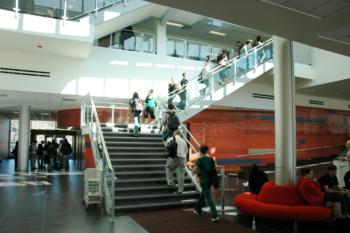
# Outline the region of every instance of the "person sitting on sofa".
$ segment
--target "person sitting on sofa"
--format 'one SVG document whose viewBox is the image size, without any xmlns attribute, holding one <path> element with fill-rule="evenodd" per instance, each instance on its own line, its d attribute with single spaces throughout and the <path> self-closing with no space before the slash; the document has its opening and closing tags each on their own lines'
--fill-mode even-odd
<svg viewBox="0 0 350 233">
<path fill-rule="evenodd" d="M 339 183 L 336 174 L 337 176 L 337 167 L 334 165 L 332 165 L 328 167 L 328 172 L 322 176 L 319 180 L 322 190 L 326 193 L 338 193 L 341 197 L 342 195 L 342 207 L 343 211 L 345 214 L 349 213 L 350 207 L 350 194 L 349 190 L 347 190 L 341 187 L 339 187 Z"/>
<path fill-rule="evenodd" d="M 259 169 L 259 167 L 255 164 L 254 164 L 251 170 L 249 177 L 249 187 L 250 191 L 254 194 L 259 194 L 260 191 L 263 185 L 267 182 L 268 182 L 268 178 L 267 174 L 263 171 Z"/>
<path fill-rule="evenodd" d="M 342 212 L 341 206 L 342 198 L 340 194 L 333 192 L 322 192 L 320 184 L 316 181 L 313 170 L 309 168 L 305 168 L 301 170 L 301 178 L 297 184 L 297 188 L 301 195 L 309 205 L 321 206 L 325 206 L 332 209 L 333 215 L 336 218 L 343 219 L 346 217 Z"/>
</svg>

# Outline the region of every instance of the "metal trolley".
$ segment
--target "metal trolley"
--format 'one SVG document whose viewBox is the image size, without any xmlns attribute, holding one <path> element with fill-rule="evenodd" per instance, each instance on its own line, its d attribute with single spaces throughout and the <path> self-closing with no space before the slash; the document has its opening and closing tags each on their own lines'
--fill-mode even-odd
<svg viewBox="0 0 350 233">
<path fill-rule="evenodd" d="M 84 198 L 83 203 L 86 209 L 87 209 L 89 205 L 101 206 L 102 200 L 102 172 L 99 170 L 95 168 L 86 168 L 84 172 Z"/>
</svg>

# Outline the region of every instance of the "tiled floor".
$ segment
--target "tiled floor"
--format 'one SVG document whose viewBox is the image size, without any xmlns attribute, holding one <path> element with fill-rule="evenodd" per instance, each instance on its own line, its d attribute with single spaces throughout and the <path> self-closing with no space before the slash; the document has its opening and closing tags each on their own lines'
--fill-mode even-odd
<svg viewBox="0 0 350 233">
<path fill-rule="evenodd" d="M 69 176 L 65 173 L 58 172 L 51 174 L 44 174 L 40 173 L 26 174 L 22 173 L 14 175 L 12 161 L 5 161 L 1 164 L 0 171 L 0 233 L 7 233 L 23 232 L 28 233 L 81 233 L 109 232 L 124 233 L 142 233 L 146 231 L 131 219 L 127 216 L 117 217 L 114 223 L 99 209 L 90 208 L 87 212 L 82 204 L 83 190 L 83 176 L 81 172 L 73 172 Z M 2 187 L 3 182 L 8 185 Z"/>
<path fill-rule="evenodd" d="M 74 171 L 74 164 L 71 164 L 73 171 L 68 174 L 63 172 L 47 173 L 20 173 L 14 174 L 13 169 L 13 161 L 5 160 L 0 167 L 0 233 L 9 233 L 21 232 L 30 233 L 104 233 L 145 233 L 146 231 L 132 219 L 127 216 L 118 216 L 113 223 L 99 208 L 86 211 L 82 204 L 83 194 L 83 177 L 82 172 Z M 253 229 L 257 232 L 262 233 L 293 232 L 293 225 L 290 223 L 258 219 L 255 225 L 253 225 L 250 217 L 238 214 L 232 204 L 233 191 L 226 193 L 226 204 L 230 206 L 226 213 L 226 218 Z M 332 232 L 327 223 L 315 223 L 311 224 L 299 224 L 299 232 L 321 232 Z M 344 232 L 348 232 L 348 227 L 342 223 L 336 223 L 337 228 L 336 232 L 340 232 L 339 227 L 345 226 Z"/>
</svg>

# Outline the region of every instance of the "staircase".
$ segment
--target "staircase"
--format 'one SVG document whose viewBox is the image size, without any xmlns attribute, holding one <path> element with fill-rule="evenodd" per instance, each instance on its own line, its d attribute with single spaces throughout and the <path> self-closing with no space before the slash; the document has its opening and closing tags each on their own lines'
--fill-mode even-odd
<svg viewBox="0 0 350 233">
<path fill-rule="evenodd" d="M 193 206 L 197 200 L 199 195 L 195 186 L 187 175 L 185 177 L 185 188 L 183 194 L 175 194 L 177 187 L 167 186 L 165 175 L 165 170 L 166 158 L 164 154 L 165 150 L 164 146 L 162 142 L 161 134 L 157 133 L 140 133 L 139 137 L 135 137 L 132 132 L 127 132 L 127 125 L 118 125 L 114 128 L 110 128 L 102 125 L 103 134 L 115 174 L 117 178 L 115 182 L 115 212 L 118 214 L 125 211 L 158 208 Z"/>
<path fill-rule="evenodd" d="M 273 67 L 272 46 L 272 40 L 270 39 L 263 44 L 250 50 L 247 54 L 234 58 L 229 61 L 227 65 L 222 67 L 218 66 L 210 71 L 205 77 L 208 85 L 204 95 L 199 94 L 205 85 L 199 81 L 197 77 L 189 81 L 185 89 L 172 94 L 170 98 L 175 99 L 176 95 L 181 95 L 181 92 L 186 91 L 186 105 L 184 109 L 178 109 L 177 114 L 181 122 L 184 122 L 198 113 L 214 104 L 214 103 L 227 97 L 251 81 L 259 77 L 268 72 L 272 72 Z M 168 96 L 157 99 L 162 110 L 166 109 L 166 106 L 168 102 Z M 225 77 L 225 82 L 220 84 L 223 76 Z"/>
</svg>

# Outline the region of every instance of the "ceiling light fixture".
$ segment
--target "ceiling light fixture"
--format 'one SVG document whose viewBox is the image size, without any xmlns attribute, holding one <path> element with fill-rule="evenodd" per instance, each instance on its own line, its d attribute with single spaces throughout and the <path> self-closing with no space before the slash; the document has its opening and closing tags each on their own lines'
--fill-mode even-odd
<svg viewBox="0 0 350 233">
<path fill-rule="evenodd" d="M 172 26 L 181 28 L 185 26 L 182 24 L 169 21 L 165 24 Z"/>
<path fill-rule="evenodd" d="M 226 36 L 226 33 L 219 32 L 211 30 L 211 31 L 208 32 L 211 34 L 222 36 Z"/>
</svg>

